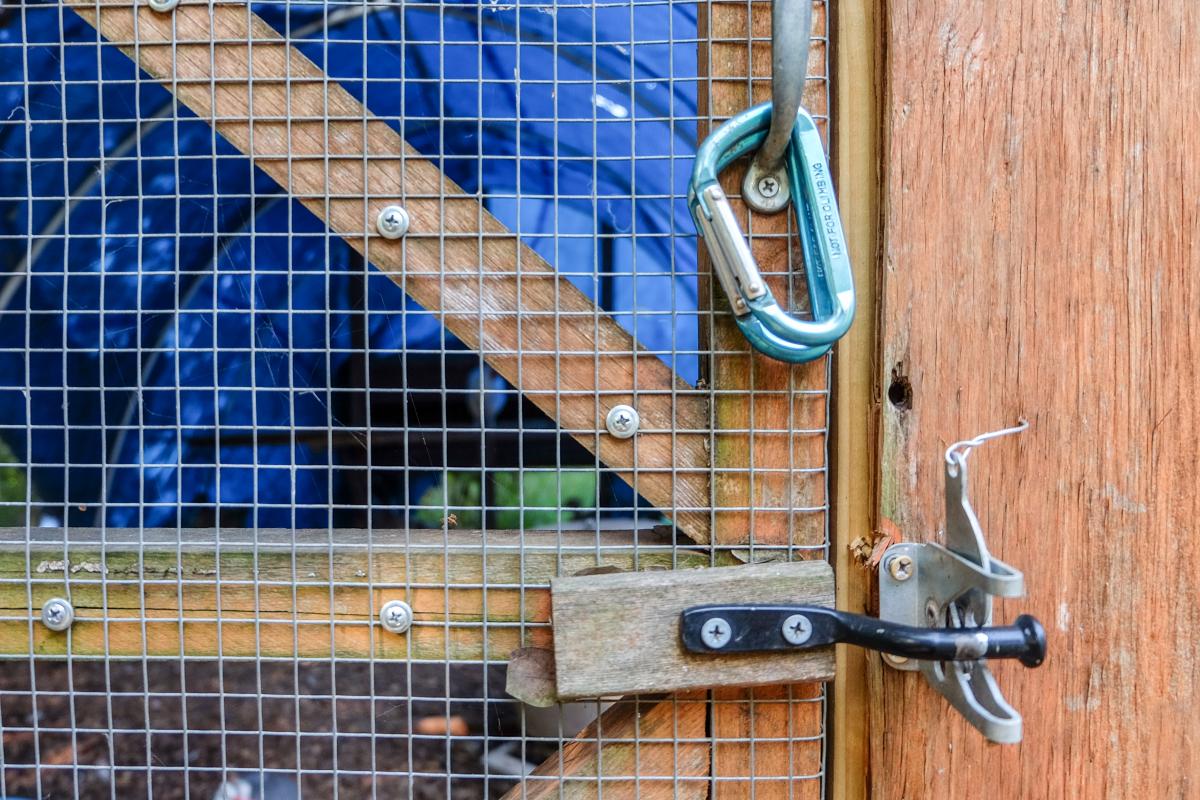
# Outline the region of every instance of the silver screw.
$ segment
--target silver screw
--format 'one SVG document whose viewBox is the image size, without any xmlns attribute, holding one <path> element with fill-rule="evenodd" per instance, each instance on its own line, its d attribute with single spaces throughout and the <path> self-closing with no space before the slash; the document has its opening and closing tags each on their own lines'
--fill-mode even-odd
<svg viewBox="0 0 1200 800">
<path fill-rule="evenodd" d="M 413 612 L 411 607 L 407 602 L 400 600 L 393 600 L 384 604 L 379 613 L 380 622 L 383 628 L 389 632 L 397 634 L 405 633 L 410 628 L 413 621 Z"/>
<path fill-rule="evenodd" d="M 407 233 L 410 222 L 409 215 L 403 207 L 396 205 L 390 205 L 383 208 L 380 212 L 377 219 L 377 229 L 380 235 L 388 239 L 398 239 Z"/>
<path fill-rule="evenodd" d="M 180 0 L 148 0 L 149 7 L 153 10 L 160 13 L 164 13 L 172 11 L 178 6 Z"/>
<path fill-rule="evenodd" d="M 767 175 L 761 178 L 758 183 L 758 191 L 763 197 L 772 198 L 778 194 L 779 190 L 779 182 L 772 176 Z"/>
<path fill-rule="evenodd" d="M 910 660 L 906 657 L 888 653 L 883 653 L 883 659 L 894 665 L 901 665 L 905 664 Z"/>
<path fill-rule="evenodd" d="M 711 649 L 721 649 L 730 641 L 732 634 L 732 629 L 730 625 L 723 617 L 712 617 L 704 623 L 701 632 L 701 637 L 704 643 Z"/>
<path fill-rule="evenodd" d="M 621 404 L 611 408 L 606 417 L 606 426 L 609 433 L 619 439 L 628 439 L 635 435 L 641 422 L 638 412 L 629 405 Z"/>
<path fill-rule="evenodd" d="M 43 624 L 52 631 L 64 631 L 71 627 L 74 620 L 74 613 L 73 608 L 67 600 L 59 598 L 50 598 L 42 607 L 41 616 Z"/>
<path fill-rule="evenodd" d="M 898 555 L 888 559 L 887 568 L 889 573 L 894 580 L 902 582 L 911 578 L 914 573 L 914 566 L 912 558 L 906 555 Z"/>
<path fill-rule="evenodd" d="M 785 640 L 794 645 L 802 645 L 811 638 L 813 630 L 811 622 L 804 614 L 792 614 L 784 620 L 781 630 Z"/>
</svg>

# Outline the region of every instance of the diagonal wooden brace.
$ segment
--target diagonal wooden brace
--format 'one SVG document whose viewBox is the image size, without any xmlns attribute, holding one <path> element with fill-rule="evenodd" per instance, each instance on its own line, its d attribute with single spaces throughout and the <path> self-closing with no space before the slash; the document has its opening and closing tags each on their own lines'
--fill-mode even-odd
<svg viewBox="0 0 1200 800">
<path fill-rule="evenodd" d="M 74 10 L 223 136 L 426 309 L 439 313 L 444 326 L 470 347 L 479 350 L 494 369 L 652 503 L 672 516 L 675 524 L 700 543 L 709 541 L 709 416 L 705 398 L 644 349 L 610 317 L 423 156 L 245 6 L 185 0 L 169 15 L 123 0 L 70 1 Z M 640 434 L 621 441 L 603 432 L 606 411 L 617 403 L 632 403 L 641 414 Z M 401 240 L 387 240 L 373 234 L 375 217 L 384 206 L 401 202 L 411 217 L 410 232 Z"/>
<path fill-rule="evenodd" d="M 706 726 L 708 705 L 702 692 L 680 693 L 659 703 L 637 698 L 623 700 L 612 706 L 505 795 L 501 800 L 550 800 L 554 798 L 636 798 L 640 800 L 706 800 L 709 796 L 711 754 Z"/>
</svg>

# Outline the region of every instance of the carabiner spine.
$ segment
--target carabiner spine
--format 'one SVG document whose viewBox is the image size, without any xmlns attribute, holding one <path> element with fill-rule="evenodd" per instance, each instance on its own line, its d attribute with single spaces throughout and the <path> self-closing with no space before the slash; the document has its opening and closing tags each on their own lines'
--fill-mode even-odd
<svg viewBox="0 0 1200 800">
<path fill-rule="evenodd" d="M 813 320 L 801 320 L 786 312 L 770 294 L 760 299 L 746 299 L 751 312 L 766 328 L 781 339 L 809 346 L 819 346 L 839 339 L 851 325 L 854 313 L 854 298 L 852 274 L 828 167 L 820 137 L 810 116 L 802 109 L 797 118 L 788 155 L 788 171 L 796 192 L 793 198 L 805 258 Z"/>
<path fill-rule="evenodd" d="M 821 282 L 827 282 L 829 292 L 836 301 L 841 311 L 853 314 L 854 296 L 852 273 L 843 226 L 828 164 L 819 132 L 811 118 L 805 112 L 793 133 L 793 151 L 799 155 L 799 163 L 794 165 L 797 173 L 802 169 L 808 173 L 808 180 L 798 181 L 799 174 L 791 176 L 793 184 L 800 183 L 810 213 L 806 215 L 812 227 L 808 231 L 813 237 L 812 245 L 819 249 L 824 274 L 820 275 Z"/>
</svg>

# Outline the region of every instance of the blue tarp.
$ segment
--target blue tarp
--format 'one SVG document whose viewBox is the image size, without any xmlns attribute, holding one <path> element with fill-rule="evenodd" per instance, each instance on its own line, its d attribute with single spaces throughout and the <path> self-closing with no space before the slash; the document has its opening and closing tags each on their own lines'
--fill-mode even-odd
<svg viewBox="0 0 1200 800">
<path fill-rule="evenodd" d="M 56 6 L 11 8 L 0 25 L 0 264 L 0 434 L 19 461 L 32 463 L 33 492 L 44 502 L 66 504 L 72 524 L 195 525 L 197 510 L 216 504 L 255 505 L 257 525 L 324 525 L 338 490 L 328 476 L 338 451 L 284 443 L 215 445 L 216 432 L 338 425 L 327 400 L 332 378 L 352 349 L 350 316 L 363 314 L 351 286 L 362 265 L 347 246 L 147 76 L 73 12 Z M 695 141 L 696 6 L 664 3 L 530 5 L 461 3 L 387 5 L 347 16 L 345 4 L 256 4 L 254 9 L 276 29 L 304 42 L 299 48 L 468 191 L 481 193 L 486 206 L 544 256 L 690 382 L 697 377 L 695 242 L 683 199 Z M 370 350 L 438 351 L 463 347 L 386 278 L 373 270 L 366 280 Z"/>
</svg>

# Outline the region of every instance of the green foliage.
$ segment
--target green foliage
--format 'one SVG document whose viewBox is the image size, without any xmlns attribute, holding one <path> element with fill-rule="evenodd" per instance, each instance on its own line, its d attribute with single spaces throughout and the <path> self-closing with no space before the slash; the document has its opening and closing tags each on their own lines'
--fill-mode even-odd
<svg viewBox="0 0 1200 800">
<path fill-rule="evenodd" d="M 26 511 L 25 506 L 27 486 L 25 468 L 20 466 L 3 466 L 15 464 L 16 459 L 8 448 L 0 442 L 0 526 L 9 527 L 23 526 L 26 521 Z"/>
<path fill-rule="evenodd" d="M 526 470 L 522 472 L 488 472 L 489 488 L 486 507 L 492 510 L 491 527 L 502 529 L 550 528 L 580 517 L 594 514 L 597 506 L 598 475 L 593 471 Z M 428 490 L 420 499 L 421 509 L 414 514 L 414 520 L 418 525 L 441 528 L 444 519 L 453 516 L 452 527 L 479 529 L 483 522 L 483 495 L 480 472 L 448 472 L 443 482 Z"/>
</svg>

